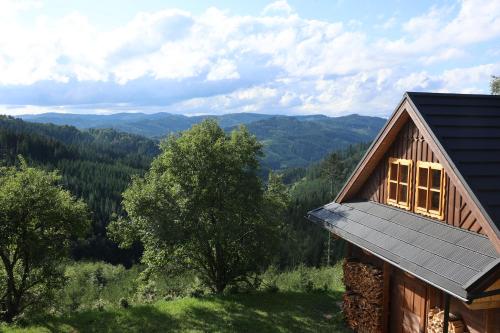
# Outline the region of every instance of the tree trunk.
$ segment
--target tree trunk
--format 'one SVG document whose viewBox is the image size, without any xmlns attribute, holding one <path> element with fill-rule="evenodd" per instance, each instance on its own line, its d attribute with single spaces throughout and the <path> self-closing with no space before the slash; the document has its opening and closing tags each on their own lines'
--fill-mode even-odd
<svg viewBox="0 0 500 333">
<path fill-rule="evenodd" d="M 215 248 L 215 254 L 216 268 L 215 266 L 216 274 L 216 278 L 215 285 L 216 293 L 222 293 L 227 285 L 226 267 L 224 259 L 223 250 L 221 245 L 219 241 L 216 241 Z"/>
<path fill-rule="evenodd" d="M 5 268 L 5 272 L 7 276 L 7 290 L 5 300 L 6 310 L 2 317 L 4 321 L 8 323 L 12 323 L 15 317 L 15 316 L 19 314 L 19 298 L 16 294 L 14 272 L 14 265 L 10 263 L 9 259 L 2 255 L 2 260 Z"/>
</svg>

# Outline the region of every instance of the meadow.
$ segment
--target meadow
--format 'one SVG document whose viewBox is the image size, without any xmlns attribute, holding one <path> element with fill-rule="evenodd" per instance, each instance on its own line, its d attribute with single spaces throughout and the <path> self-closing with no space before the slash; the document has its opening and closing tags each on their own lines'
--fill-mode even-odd
<svg viewBox="0 0 500 333">
<path fill-rule="evenodd" d="M 222 295 L 214 295 L 200 287 L 195 278 L 188 274 L 172 279 L 157 276 L 149 278 L 147 282 L 141 280 L 142 267 L 138 266 L 128 269 L 103 263 L 72 263 L 66 267 L 67 284 L 59 291 L 56 304 L 42 312 L 27 314 L 14 325 L 0 327 L 0 332 L 223 332 L 348 332 L 342 322 L 343 318 L 339 306 L 343 290 L 341 264 L 326 268 L 308 268 L 301 266 L 291 271 L 279 272 L 273 266 L 259 277 L 260 283 L 259 288 L 239 287 L 230 288 Z"/>
</svg>

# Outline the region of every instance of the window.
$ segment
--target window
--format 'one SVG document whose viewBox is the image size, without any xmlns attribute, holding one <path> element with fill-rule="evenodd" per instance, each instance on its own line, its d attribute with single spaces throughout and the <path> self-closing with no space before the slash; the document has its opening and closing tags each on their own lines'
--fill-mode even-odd
<svg viewBox="0 0 500 333">
<path fill-rule="evenodd" d="M 387 203 L 395 206 L 409 210 L 410 208 L 411 179 L 412 171 L 412 160 L 389 158 L 388 192 Z"/>
<path fill-rule="evenodd" d="M 415 212 L 430 216 L 435 218 L 442 219 L 444 218 L 444 184 L 445 180 L 443 168 L 440 164 L 427 162 L 417 161 L 417 168 L 416 196 L 415 205 Z"/>
</svg>

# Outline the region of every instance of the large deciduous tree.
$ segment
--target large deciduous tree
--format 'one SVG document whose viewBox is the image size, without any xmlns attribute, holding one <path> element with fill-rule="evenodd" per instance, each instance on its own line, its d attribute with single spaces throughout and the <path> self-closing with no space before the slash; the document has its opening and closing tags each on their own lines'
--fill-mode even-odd
<svg viewBox="0 0 500 333">
<path fill-rule="evenodd" d="M 0 319 L 10 322 L 27 308 L 42 304 L 50 299 L 53 291 L 63 283 L 63 273 L 60 260 L 67 254 L 71 237 L 83 235 L 89 224 L 87 208 L 82 201 L 74 199 L 68 192 L 57 185 L 60 178 L 56 172 L 48 172 L 28 166 L 21 157 L 20 167 L 0 167 L 0 309 Z"/>
<path fill-rule="evenodd" d="M 123 195 L 123 204 L 128 215 L 127 219 L 117 219 L 107 230 L 124 245 L 129 245 L 138 235 L 144 246 L 143 262 L 151 268 L 166 272 L 180 268 L 194 271 L 205 284 L 219 294 L 230 284 L 244 280 L 264 267 L 274 253 L 277 243 L 278 231 L 285 205 L 286 197 L 277 178 L 273 176 L 266 192 L 258 176 L 259 166 L 258 158 L 262 155 L 261 144 L 243 126 L 227 135 L 214 120 L 207 120 L 176 136 L 172 136 L 161 144 L 162 153 L 153 161 L 150 171 L 142 178 L 135 178 Z"/>
</svg>

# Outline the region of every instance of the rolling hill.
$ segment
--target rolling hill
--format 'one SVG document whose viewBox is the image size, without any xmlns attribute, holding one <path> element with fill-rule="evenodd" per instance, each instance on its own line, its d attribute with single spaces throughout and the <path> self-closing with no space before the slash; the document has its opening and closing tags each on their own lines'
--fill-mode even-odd
<svg viewBox="0 0 500 333">
<path fill-rule="evenodd" d="M 264 145 L 265 156 L 262 162 L 265 169 L 281 169 L 292 167 L 305 166 L 322 158 L 331 151 L 344 148 L 352 144 L 371 141 L 386 121 L 382 118 L 353 115 L 338 117 L 329 117 L 322 115 L 292 116 L 283 116 L 248 113 L 229 114 L 218 116 L 199 116 L 189 117 L 181 115 L 165 113 L 146 114 L 142 113 L 122 113 L 110 115 L 88 115 L 48 113 L 39 115 L 27 115 L 22 118 L 27 121 L 42 123 L 51 123 L 59 125 L 70 125 L 82 129 L 99 128 L 111 128 L 118 131 L 142 135 L 150 138 L 159 139 L 169 134 L 184 130 L 208 117 L 216 118 L 220 125 L 228 131 L 240 124 L 245 124 L 249 129 Z"/>
</svg>

